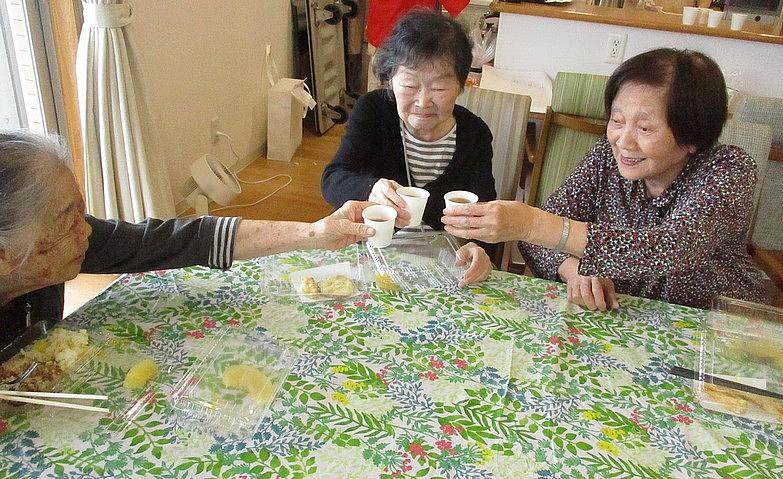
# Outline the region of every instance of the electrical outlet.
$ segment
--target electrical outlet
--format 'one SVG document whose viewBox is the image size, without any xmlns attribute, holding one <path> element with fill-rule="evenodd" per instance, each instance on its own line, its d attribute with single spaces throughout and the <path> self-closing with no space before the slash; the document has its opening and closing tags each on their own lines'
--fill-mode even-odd
<svg viewBox="0 0 783 479">
<path fill-rule="evenodd" d="M 214 143 L 218 142 L 219 138 L 218 134 L 219 128 L 219 117 L 216 116 L 211 119 L 210 123 L 210 127 L 211 141 Z"/>
<path fill-rule="evenodd" d="M 607 41 L 606 54 L 604 59 L 605 63 L 620 64 L 623 60 L 625 47 L 627 40 L 627 34 L 610 34 Z"/>
</svg>

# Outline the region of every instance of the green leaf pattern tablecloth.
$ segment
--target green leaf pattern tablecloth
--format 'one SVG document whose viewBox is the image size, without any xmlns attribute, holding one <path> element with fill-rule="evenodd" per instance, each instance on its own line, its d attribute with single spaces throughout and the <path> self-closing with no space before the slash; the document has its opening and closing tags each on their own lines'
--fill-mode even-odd
<svg viewBox="0 0 783 479">
<path fill-rule="evenodd" d="M 692 333 L 703 317 L 703 311 L 637 298 L 621 297 L 622 311 L 602 315 L 566 306 L 564 285 L 497 272 L 482 285 L 450 294 L 437 291 L 386 293 L 376 290 L 340 303 L 301 304 L 296 298 L 272 298 L 261 287 L 272 258 L 237 263 L 228 273 L 198 268 L 125 276 L 65 321 L 75 327 L 102 328 L 110 333 L 111 352 L 95 359 L 100 378 L 89 385 L 92 390 L 111 393 L 121 385 L 131 352 L 141 350 L 175 369 L 189 365 L 188 351 L 230 327 L 251 336 L 268 336 L 302 351 L 267 415 L 253 435 L 216 435 L 192 431 L 173 414 L 165 394 L 150 397 L 146 410 L 128 425 L 95 414 L 30 407 L 0 411 L 0 477 L 211 478 L 390 478 L 394 477 L 485 478 L 783 478 L 783 431 L 781 427 L 705 411 L 695 403 L 688 382 L 666 374 L 669 364 L 693 364 Z M 303 267 L 315 266 L 334 252 L 296 252 L 285 256 Z M 107 406 L 118 412 L 124 405 L 110 398 Z"/>
</svg>

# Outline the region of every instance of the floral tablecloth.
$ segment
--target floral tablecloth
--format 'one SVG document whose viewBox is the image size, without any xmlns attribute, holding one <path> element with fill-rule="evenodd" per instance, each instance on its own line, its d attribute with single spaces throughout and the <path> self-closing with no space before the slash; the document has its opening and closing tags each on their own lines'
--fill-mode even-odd
<svg viewBox="0 0 783 479">
<path fill-rule="evenodd" d="M 100 415 L 33 407 L 1 412 L 0 421 L 0 477 L 211 478 L 621 478 L 693 477 L 698 478 L 783 478 L 783 428 L 707 411 L 695 404 L 689 382 L 666 374 L 670 364 L 692 365 L 694 349 L 690 336 L 704 315 L 701 311 L 638 298 L 622 297 L 620 312 L 595 313 L 566 306 L 564 285 L 497 272 L 483 284 L 451 295 L 442 292 L 386 293 L 375 290 L 346 302 L 301 304 L 296 298 L 271 298 L 261 286 L 271 258 L 237 263 L 230 272 L 198 268 L 125 276 L 66 320 L 70 326 L 106 329 L 114 338 L 148 348 L 153 356 L 187 362 L 186 345 L 207 341 L 227 327 L 262 334 L 302 351 L 268 413 L 253 435 L 223 436 L 193 431 L 179 423 L 164 395 L 150 399 L 147 410 L 122 428 Z M 121 385 L 124 371 L 107 359 L 104 377 L 94 389 L 110 392 Z M 312 266 L 324 252 L 289 253 L 287 260 Z"/>
</svg>

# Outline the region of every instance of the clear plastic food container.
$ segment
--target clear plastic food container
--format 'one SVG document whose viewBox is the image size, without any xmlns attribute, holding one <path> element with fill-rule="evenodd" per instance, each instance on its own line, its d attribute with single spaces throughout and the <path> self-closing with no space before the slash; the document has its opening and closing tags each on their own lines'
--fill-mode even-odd
<svg viewBox="0 0 783 479">
<path fill-rule="evenodd" d="M 465 271 L 465 267 L 456 266 L 456 252 L 458 248 L 452 236 L 437 232 L 398 233 L 393 238 L 391 244 L 384 248 L 375 248 L 366 244 L 367 255 L 371 258 L 373 266 L 372 278 L 375 288 L 388 292 L 403 291 L 425 291 L 434 289 L 450 292 L 457 291 L 459 281 Z"/>
<path fill-rule="evenodd" d="M 268 292 L 277 296 L 296 298 L 304 303 L 331 301 L 338 301 L 365 293 L 367 289 L 362 261 L 358 245 L 354 244 L 338 251 L 323 251 L 316 260 L 306 259 L 296 252 L 275 255 L 270 266 L 271 270 L 267 276 L 265 285 Z"/>
<path fill-rule="evenodd" d="M 104 331 L 74 328 L 53 320 L 36 322 L 12 342 L 0 351 L 0 383 L 16 382 L 13 386 L 0 385 L 2 389 L 15 389 L 20 391 L 57 392 L 82 392 L 69 389 L 80 376 L 88 363 L 102 352 L 108 335 Z M 40 406 L 7 401 L 0 401 L 3 407 L 40 407 Z M 22 381 L 15 381 L 35 363 L 35 368 Z M 79 404 L 92 404 L 100 406 L 102 401 L 80 401 Z"/>
<path fill-rule="evenodd" d="M 179 413 L 182 419 L 194 428 L 231 433 L 254 430 L 274 400 L 298 356 L 298 350 L 281 345 L 261 334 L 227 332 L 213 341 L 210 348 L 204 350 L 191 367 L 167 393 L 173 409 Z"/>
<path fill-rule="evenodd" d="M 724 413 L 756 420 L 783 424 L 783 342 L 783 309 L 722 297 L 714 301 L 713 309 L 708 313 L 704 329 L 697 334 L 699 349 L 694 369 L 693 389 L 697 400 L 704 408 Z"/>
</svg>

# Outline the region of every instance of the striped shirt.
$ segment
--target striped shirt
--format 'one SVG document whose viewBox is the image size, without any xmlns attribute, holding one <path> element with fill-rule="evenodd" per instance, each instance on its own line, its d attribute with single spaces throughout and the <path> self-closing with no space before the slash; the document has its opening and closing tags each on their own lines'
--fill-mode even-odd
<svg viewBox="0 0 783 479">
<path fill-rule="evenodd" d="M 456 123 L 444 137 L 431 142 L 423 141 L 415 138 L 400 121 L 405 157 L 413 182 L 412 186 L 421 187 L 436 179 L 444 172 L 452 158 L 456 148 Z"/>
<path fill-rule="evenodd" d="M 208 260 L 209 267 L 224 269 L 230 268 L 232 264 L 236 231 L 241 218 L 237 217 L 214 217 L 217 222 Z"/>
</svg>

